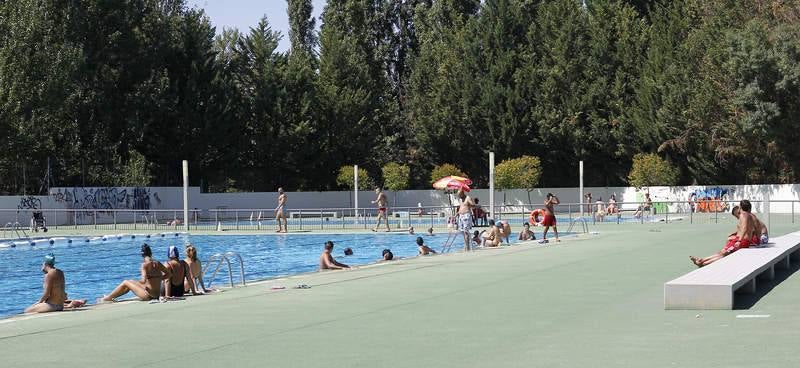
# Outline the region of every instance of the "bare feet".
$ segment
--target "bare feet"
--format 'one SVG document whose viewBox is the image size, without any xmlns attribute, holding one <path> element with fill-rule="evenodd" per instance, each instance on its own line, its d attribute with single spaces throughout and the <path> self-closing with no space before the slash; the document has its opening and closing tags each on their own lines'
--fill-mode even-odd
<svg viewBox="0 0 800 368">
<path fill-rule="evenodd" d="M 698 267 L 702 267 L 703 266 L 701 260 L 693 256 L 689 256 L 690 260 Z"/>
</svg>

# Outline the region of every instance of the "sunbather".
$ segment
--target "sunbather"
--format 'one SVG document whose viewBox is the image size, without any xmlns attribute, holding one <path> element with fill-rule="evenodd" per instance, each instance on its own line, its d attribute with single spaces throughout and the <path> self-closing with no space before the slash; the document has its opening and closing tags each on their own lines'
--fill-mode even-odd
<svg viewBox="0 0 800 368">
<path fill-rule="evenodd" d="M 115 301 L 115 298 L 119 297 L 129 292 L 133 292 L 140 300 L 145 301 L 159 298 L 162 281 L 171 277 L 171 271 L 159 262 L 152 259 L 152 251 L 148 244 L 143 244 L 141 248 L 141 256 L 144 258 L 140 268 L 142 280 L 126 280 L 120 283 L 110 294 L 103 297 L 101 301 L 110 302 Z"/>
</svg>

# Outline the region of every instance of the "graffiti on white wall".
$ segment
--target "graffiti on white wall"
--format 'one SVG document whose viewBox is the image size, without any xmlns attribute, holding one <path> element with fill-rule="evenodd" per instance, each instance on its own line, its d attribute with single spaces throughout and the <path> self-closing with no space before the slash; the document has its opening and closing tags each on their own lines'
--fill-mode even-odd
<svg viewBox="0 0 800 368">
<path fill-rule="evenodd" d="M 57 203 L 63 204 L 67 209 L 98 210 L 128 209 L 135 210 L 147 210 L 152 208 L 153 203 L 160 204 L 157 192 L 151 192 L 150 188 L 142 187 L 101 187 L 99 188 L 57 188 L 52 190 L 50 194 L 51 198 Z"/>
</svg>

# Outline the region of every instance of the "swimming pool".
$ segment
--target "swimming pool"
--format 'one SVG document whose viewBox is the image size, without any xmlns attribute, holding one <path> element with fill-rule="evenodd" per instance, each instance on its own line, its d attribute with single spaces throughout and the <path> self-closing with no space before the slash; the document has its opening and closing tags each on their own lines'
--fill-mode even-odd
<svg viewBox="0 0 800 368">
<path fill-rule="evenodd" d="M 0 301 L 0 317 L 21 313 L 23 309 L 41 297 L 43 276 L 40 270 L 44 255 L 51 252 L 56 255 L 56 266 L 65 272 L 66 290 L 71 298 L 85 298 L 91 303 L 104 294 L 109 293 L 122 279 L 140 279 L 139 268 L 141 261 L 139 250 L 142 243 L 146 242 L 151 245 L 155 258 L 160 261 L 166 261 L 167 246 L 178 245 L 184 258 L 183 245 L 190 242 L 197 247 L 200 259 L 205 262 L 211 254 L 230 251 L 237 252 L 244 258 L 245 274 L 248 281 L 312 271 L 318 268 L 318 257 L 326 240 L 335 242 L 334 255 L 341 262 L 353 265 L 362 265 L 379 260 L 383 249 L 390 248 L 396 257 L 416 256 L 415 236 L 403 233 L 349 234 L 324 235 L 318 234 L 258 235 L 191 235 L 175 233 L 153 234 L 149 239 L 144 235 L 123 235 L 120 240 L 113 236 L 92 238 L 88 243 L 86 238 L 56 238 L 51 245 L 49 239 L 39 239 L 33 247 L 27 242 L 20 242 L 14 247 L 0 248 Z M 438 251 L 447 237 L 444 233 L 425 237 L 427 243 Z M 227 285 L 227 279 L 219 277 L 228 270 L 221 271 L 213 285 Z M 346 246 L 355 250 L 352 256 L 343 256 L 343 250 Z M 234 268 L 234 278 L 238 279 L 238 270 Z"/>
<path fill-rule="evenodd" d="M 123 234 L 92 237 L 65 237 L 10 241 L 0 241 L 0 301 L 0 318 L 19 313 L 41 297 L 43 280 L 41 269 L 43 257 L 52 252 L 56 257 L 56 266 L 65 272 L 67 294 L 70 298 L 85 299 L 90 303 L 108 293 L 124 279 L 140 279 L 139 268 L 141 263 L 140 248 L 142 243 L 150 244 L 156 260 L 165 262 L 167 249 L 171 244 L 180 247 L 181 259 L 185 257 L 183 245 L 190 243 L 197 247 L 199 259 L 204 262 L 213 254 L 233 251 L 243 256 L 246 280 L 251 281 L 317 270 L 319 255 L 328 239 L 335 243 L 334 255 L 340 262 L 350 265 L 363 265 L 380 260 L 383 249 L 390 248 L 396 258 L 417 256 L 416 236 L 405 233 L 381 233 L 317 234 L 308 233 L 256 235 L 192 235 L 172 232 L 151 234 Z M 423 236 L 427 244 L 439 252 L 447 238 L 447 234 L 438 233 L 433 236 Z M 214 286 L 227 285 L 225 268 L 213 282 Z M 453 245 L 453 250 L 462 249 L 463 243 L 459 237 Z M 343 251 L 348 246 L 355 252 L 350 256 L 344 256 Z M 234 281 L 240 279 L 238 267 L 233 267 Z M 131 298 L 134 294 L 128 294 L 122 298 Z M 535 228 L 538 238 L 542 232 Z M 570 236 L 563 232 L 560 236 Z"/>
</svg>

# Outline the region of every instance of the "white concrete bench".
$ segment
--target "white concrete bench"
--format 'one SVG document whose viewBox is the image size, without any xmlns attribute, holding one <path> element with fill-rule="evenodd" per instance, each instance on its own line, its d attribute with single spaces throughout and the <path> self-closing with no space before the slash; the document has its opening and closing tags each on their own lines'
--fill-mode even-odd
<svg viewBox="0 0 800 368">
<path fill-rule="evenodd" d="M 391 217 L 408 218 L 410 217 L 410 212 L 408 211 L 395 211 L 393 212 Z"/>
<path fill-rule="evenodd" d="M 734 293 L 738 291 L 742 292 L 751 293 L 756 291 L 758 278 L 773 279 L 775 275 L 775 268 L 789 268 L 791 260 L 800 260 L 800 231 L 772 239 L 766 247 L 742 249 L 711 264 L 688 273 L 664 284 L 664 309 L 733 309 L 734 303 Z"/>
<path fill-rule="evenodd" d="M 292 218 L 338 218 L 337 212 L 333 211 L 294 211 L 289 213 L 289 217 Z"/>
</svg>

